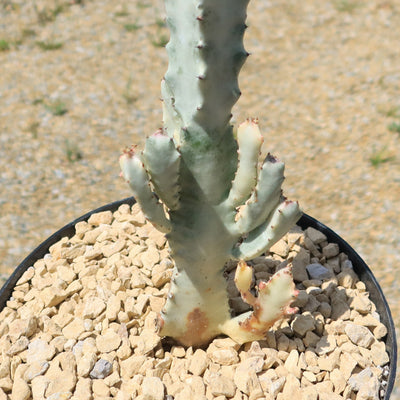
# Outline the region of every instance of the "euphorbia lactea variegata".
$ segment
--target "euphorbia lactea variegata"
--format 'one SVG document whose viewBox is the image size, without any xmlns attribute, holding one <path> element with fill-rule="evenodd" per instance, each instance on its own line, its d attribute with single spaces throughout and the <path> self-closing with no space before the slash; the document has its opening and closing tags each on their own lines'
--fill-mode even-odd
<svg viewBox="0 0 400 400">
<path fill-rule="evenodd" d="M 170 41 L 167 46 L 169 65 L 162 83 L 163 111 L 163 129 L 148 138 L 143 152 L 138 154 L 132 149 L 125 152 L 120 159 L 122 171 L 145 215 L 156 228 L 166 233 L 175 267 L 167 302 L 159 317 L 160 335 L 172 337 L 187 346 L 205 344 L 218 334 L 226 334 L 240 343 L 261 339 L 276 320 L 295 311 L 289 307 L 296 293 L 289 266 L 279 271 L 267 282 L 259 283 L 258 296 L 251 294 L 252 269 L 243 262 L 263 254 L 292 227 L 301 215 L 297 202 L 289 201 L 282 196 L 281 185 L 284 179 L 284 164 L 271 155 L 267 156 L 259 168 L 258 162 L 262 140 L 257 120 L 249 119 L 238 127 L 236 141 L 230 123 L 232 107 L 239 97 L 238 74 L 248 54 L 242 46 L 248 0 L 166 0 L 167 24 L 171 33 Z M 231 259 L 239 260 L 235 280 L 244 300 L 254 307 L 254 311 L 231 318 L 223 272 L 225 263 Z"/>
</svg>

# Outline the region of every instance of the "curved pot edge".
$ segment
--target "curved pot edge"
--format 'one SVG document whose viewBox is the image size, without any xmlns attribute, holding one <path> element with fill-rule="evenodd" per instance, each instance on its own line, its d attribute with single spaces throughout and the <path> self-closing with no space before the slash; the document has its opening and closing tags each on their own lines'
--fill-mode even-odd
<svg viewBox="0 0 400 400">
<path fill-rule="evenodd" d="M 389 306 L 381 288 L 370 268 L 352 247 L 348 243 L 332 230 L 317 220 L 306 214 L 303 215 L 297 224 L 303 228 L 312 227 L 320 231 L 325 234 L 330 242 L 337 243 L 341 251 L 348 255 L 354 266 L 355 270 L 361 279 L 366 285 L 371 297 L 375 304 L 378 304 L 378 312 L 387 328 L 388 332 L 386 339 L 386 345 L 389 352 L 390 362 L 390 373 L 386 391 L 385 400 L 389 400 L 393 389 L 396 377 L 397 359 L 397 343 L 394 323 Z M 45 240 L 37 247 L 20 263 L 0 290 L 0 310 L 3 309 L 17 282 L 26 270 L 33 265 L 35 261 L 43 257 L 48 253 L 49 247 L 64 237 L 72 237 L 75 232 L 74 228 L 75 224 L 88 219 L 92 214 L 108 210 L 114 212 L 123 204 L 128 204 L 131 206 L 137 202 L 133 197 L 129 197 L 124 199 L 107 204 L 88 212 L 69 223 L 57 231 Z"/>
</svg>

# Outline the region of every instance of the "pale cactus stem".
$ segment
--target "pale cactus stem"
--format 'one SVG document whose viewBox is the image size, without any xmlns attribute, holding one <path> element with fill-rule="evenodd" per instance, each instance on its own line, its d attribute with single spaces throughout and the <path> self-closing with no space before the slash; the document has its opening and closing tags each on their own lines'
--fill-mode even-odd
<svg viewBox="0 0 400 400">
<path fill-rule="evenodd" d="M 184 345 L 197 346 L 205 344 L 221 333 L 227 334 L 240 343 L 262 338 L 275 321 L 293 311 L 289 306 L 296 293 L 289 268 L 280 271 L 268 282 L 258 285 L 258 296 L 253 296 L 249 290 L 252 272 L 243 262 L 264 253 L 285 234 L 301 216 L 297 202 L 288 201 L 282 195 L 281 185 L 284 179 L 284 164 L 270 154 L 258 169 L 258 163 L 262 139 L 256 119 L 249 119 L 239 126 L 236 141 L 230 123 L 232 107 L 239 97 L 238 74 L 248 54 L 242 46 L 248 0 L 166 0 L 167 23 L 172 34 L 167 46 L 169 65 L 162 86 L 164 128 L 147 139 L 143 153 L 137 154 L 132 150 L 125 152 L 120 161 L 123 176 L 129 183 L 146 217 L 158 229 L 166 233 L 175 267 L 166 304 L 159 316 L 160 335 L 172 337 Z M 242 295 L 254 308 L 254 312 L 232 318 L 223 273 L 226 262 L 232 259 L 239 260 L 237 283 Z"/>
</svg>

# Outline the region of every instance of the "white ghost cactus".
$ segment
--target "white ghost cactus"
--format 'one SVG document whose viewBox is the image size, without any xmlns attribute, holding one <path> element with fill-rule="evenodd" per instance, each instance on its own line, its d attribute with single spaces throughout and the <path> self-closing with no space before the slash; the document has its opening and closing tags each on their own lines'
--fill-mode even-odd
<svg viewBox="0 0 400 400">
<path fill-rule="evenodd" d="M 266 332 L 278 318 L 296 311 L 289 306 L 296 293 L 289 266 L 277 272 L 268 283 L 260 283 L 257 298 L 249 292 L 252 270 L 243 263 L 265 252 L 285 234 L 301 216 L 298 204 L 282 197 L 281 185 L 284 179 L 284 164 L 269 154 L 258 168 L 262 139 L 256 119 L 249 119 L 238 127 L 236 141 L 230 123 L 232 107 L 239 97 L 238 74 L 248 54 L 242 46 L 248 0 L 166 0 L 167 23 L 171 33 L 170 41 L 167 46 L 169 66 L 162 84 L 164 119 L 163 129 L 148 138 L 143 152 L 138 153 L 133 149 L 127 150 L 120 158 L 122 173 L 147 218 L 159 230 L 166 233 L 175 265 L 170 292 L 165 306 L 159 317 L 160 335 L 172 337 L 186 346 L 198 346 L 206 343 L 219 334 L 224 333 L 240 343 L 263 338 Z M 240 260 L 235 280 L 243 298 L 255 311 L 231 318 L 223 272 L 225 263 L 231 259 Z"/>
</svg>

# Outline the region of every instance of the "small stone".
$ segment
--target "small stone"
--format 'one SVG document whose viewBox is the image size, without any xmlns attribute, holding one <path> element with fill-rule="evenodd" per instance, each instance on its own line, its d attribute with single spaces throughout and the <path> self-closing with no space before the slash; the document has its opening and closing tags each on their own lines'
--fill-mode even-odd
<svg viewBox="0 0 400 400">
<path fill-rule="evenodd" d="M 214 362 L 221 365 L 231 365 L 237 363 L 239 360 L 238 354 L 237 354 L 236 350 L 231 347 L 227 348 L 219 349 L 218 348 L 208 352 L 211 359 Z"/>
<path fill-rule="evenodd" d="M 373 329 L 373 333 L 374 335 L 378 340 L 386 336 L 387 332 L 387 328 L 386 327 L 383 323 L 380 323 Z"/>
<path fill-rule="evenodd" d="M 369 329 L 363 326 L 358 325 L 353 323 L 347 323 L 345 329 L 345 333 L 353 343 L 357 345 L 365 348 L 369 348 L 375 339 L 373 335 Z"/>
<path fill-rule="evenodd" d="M 328 392 L 330 393 L 324 392 L 320 392 L 319 395 L 318 399 L 321 400 L 343 400 L 343 396 L 340 395 L 336 393 Z"/>
<path fill-rule="evenodd" d="M 315 321 L 314 317 L 310 314 L 304 314 L 297 314 L 291 324 L 291 327 L 294 332 L 301 337 L 305 336 L 307 332 L 312 331 L 315 327 Z"/>
<path fill-rule="evenodd" d="M 338 283 L 339 285 L 349 289 L 354 288 L 355 285 L 358 280 L 358 277 L 353 268 L 345 268 L 337 275 Z"/>
<path fill-rule="evenodd" d="M 8 334 L 13 342 L 18 339 L 22 336 L 29 337 L 33 335 L 36 331 L 37 327 L 37 321 L 36 317 L 32 316 L 24 320 L 18 319 L 15 320 L 10 323 L 9 328 Z"/>
<path fill-rule="evenodd" d="M 72 268 L 62 265 L 61 265 L 57 267 L 57 274 L 58 278 L 69 284 L 73 282 L 76 276 L 76 275 Z"/>
<path fill-rule="evenodd" d="M 328 279 L 332 277 L 332 272 L 328 269 L 322 265 L 318 263 L 314 263 L 312 264 L 308 264 L 306 268 L 309 275 L 311 279 L 323 280 Z"/>
<path fill-rule="evenodd" d="M 83 377 L 87 377 L 95 365 L 96 363 L 97 357 L 96 353 L 92 352 L 88 353 L 84 353 L 82 357 L 78 359 L 77 366 L 77 372 L 78 376 Z"/>
<path fill-rule="evenodd" d="M 157 347 L 160 343 L 161 339 L 159 335 L 150 329 L 143 329 L 142 333 L 138 336 L 131 336 L 130 339 L 132 347 L 135 347 L 137 354 L 141 354 L 145 355 L 149 353 Z"/>
<path fill-rule="evenodd" d="M 340 349 L 336 348 L 332 353 L 327 356 L 320 356 L 318 360 L 318 365 L 321 370 L 326 371 L 332 371 L 339 365 L 340 355 Z"/>
<path fill-rule="evenodd" d="M 95 394 L 94 398 L 108 398 L 110 395 L 110 389 L 103 380 L 94 380 L 92 383 L 92 389 L 94 396 Z"/>
<path fill-rule="evenodd" d="M 307 290 L 299 290 L 299 292 L 297 296 L 292 303 L 292 306 L 295 307 L 303 308 L 307 303 L 309 298 L 309 294 L 305 291 Z"/>
<path fill-rule="evenodd" d="M 118 253 L 125 247 L 126 243 L 124 239 L 118 239 L 116 242 L 103 246 L 101 249 L 103 253 L 104 257 L 109 258 L 113 255 Z"/>
<path fill-rule="evenodd" d="M 322 336 L 321 338 L 316 345 L 316 353 L 320 356 L 324 355 L 333 351 L 336 347 L 336 340 L 334 335 L 328 335 L 326 336 Z"/>
<path fill-rule="evenodd" d="M 9 376 L 5 377 L 0 379 L 0 389 L 1 389 L 6 392 L 10 392 L 12 390 L 13 382 Z"/>
<path fill-rule="evenodd" d="M 211 392 L 213 396 L 218 396 L 233 397 L 236 391 L 236 387 L 235 384 L 231 378 L 222 375 L 218 373 L 212 373 L 209 378 L 208 385 Z"/>
<path fill-rule="evenodd" d="M 334 243 L 329 243 L 327 246 L 323 247 L 322 252 L 324 257 L 328 258 L 327 259 L 337 256 L 339 253 L 339 248 L 338 244 Z"/>
<path fill-rule="evenodd" d="M 352 298 L 350 305 L 352 308 L 361 314 L 368 314 L 370 313 L 372 308 L 372 304 L 370 300 L 365 296 L 361 295 L 359 295 Z"/>
<path fill-rule="evenodd" d="M 294 398 L 300 399 L 301 397 L 300 382 L 294 375 L 290 374 L 288 374 L 286 378 L 286 382 L 283 388 L 282 393 L 282 399 L 285 400 L 291 400 Z"/>
<path fill-rule="evenodd" d="M 70 323 L 65 326 L 62 330 L 63 335 L 68 339 L 75 339 L 77 340 L 82 333 L 85 332 L 85 325 L 84 321 L 80 318 L 74 318 Z"/>
<path fill-rule="evenodd" d="M 388 355 L 386 351 L 386 347 L 384 342 L 375 342 L 371 347 L 371 359 L 375 366 L 383 366 L 387 364 L 390 360 Z"/>
<path fill-rule="evenodd" d="M 76 382 L 76 375 L 74 371 L 68 369 L 66 370 L 60 370 L 56 373 L 54 377 L 51 378 L 48 386 L 46 390 L 46 398 L 56 393 L 63 392 L 73 392 Z M 51 370 L 49 368 L 48 372 Z"/>
<path fill-rule="evenodd" d="M 314 228 L 310 227 L 308 227 L 305 232 L 305 233 L 309 239 L 310 238 L 313 243 L 318 244 L 319 244 L 327 240 L 327 239 L 326 235 Z"/>
<path fill-rule="evenodd" d="M 303 373 L 303 377 L 307 379 L 309 382 L 314 383 L 317 381 L 316 375 L 313 372 L 309 371 L 304 371 Z"/>
<path fill-rule="evenodd" d="M 297 255 L 293 258 L 292 263 L 292 271 L 293 279 L 297 282 L 303 282 L 303 281 L 308 279 L 308 275 L 307 272 L 306 267 L 310 262 L 310 253 L 302 247 L 300 247 L 300 249 Z"/>
<path fill-rule="evenodd" d="M 193 375 L 197 375 L 198 376 L 202 375 L 206 369 L 209 361 L 207 355 L 205 351 L 201 349 L 197 349 L 194 353 L 190 359 L 188 369 Z"/>
<path fill-rule="evenodd" d="M 357 399 L 364 400 L 370 400 L 379 399 L 379 380 L 377 376 L 376 377 L 369 367 L 357 374 L 353 375 L 349 378 L 348 383 L 353 391 L 358 391 Z"/>
<path fill-rule="evenodd" d="M 287 243 L 283 240 L 280 240 L 272 246 L 269 250 L 269 252 L 276 254 L 282 257 L 286 258 L 289 252 L 289 247 Z"/>
<path fill-rule="evenodd" d="M 339 297 L 334 297 L 331 302 L 332 311 L 331 312 L 331 317 L 329 317 L 333 320 L 337 320 L 339 319 L 346 320 L 350 318 L 350 308 L 346 302 L 347 301 L 345 301 Z"/>
<path fill-rule="evenodd" d="M 120 371 L 122 379 L 129 379 L 131 378 L 138 373 L 143 364 L 146 360 L 146 357 L 143 355 L 133 355 L 127 359 L 120 362 L 121 371 Z"/>
<path fill-rule="evenodd" d="M 143 400 L 164 400 L 164 394 L 165 390 L 164 385 L 160 378 L 156 377 L 145 377 L 143 378 L 142 387 L 142 392 Z"/>
<path fill-rule="evenodd" d="M 54 286 L 50 286 L 45 288 L 40 292 L 39 296 L 44 303 L 45 307 L 51 307 L 56 306 L 66 299 L 67 296 L 64 290 L 60 290 L 60 288 Z"/>
<path fill-rule="evenodd" d="M 246 394 L 249 394 L 253 388 L 258 386 L 256 385 L 260 385 L 256 374 L 262 371 L 264 363 L 263 357 L 250 357 L 239 364 L 235 371 L 234 378 L 234 382 L 239 389 Z"/>
<path fill-rule="evenodd" d="M 312 386 L 307 386 L 302 388 L 302 392 L 301 399 L 304 400 L 317 400 L 318 398 L 318 393 L 316 389 Z"/>
<path fill-rule="evenodd" d="M 280 377 L 272 382 L 269 387 L 269 393 L 275 398 L 279 392 L 283 389 L 284 386 L 286 381 L 286 377 Z"/>
<path fill-rule="evenodd" d="M 346 386 L 347 382 L 344 375 L 340 370 L 340 369 L 335 368 L 334 370 L 330 372 L 330 379 L 334 386 L 334 391 L 337 393 L 342 393 L 344 390 Z"/>
<path fill-rule="evenodd" d="M 268 348 L 263 348 L 262 350 L 265 355 L 264 363 L 263 368 L 267 370 L 272 367 L 277 365 L 280 363 L 278 355 L 278 351 L 276 349 Z"/>
<path fill-rule="evenodd" d="M 11 400 L 29 400 L 31 397 L 31 391 L 29 386 L 23 379 L 19 378 L 18 378 L 14 380 L 12 387 L 11 396 Z"/>
<path fill-rule="evenodd" d="M 56 351 L 54 345 L 48 343 L 44 340 L 40 339 L 35 339 L 30 342 L 28 347 L 27 354 L 27 363 L 32 364 L 39 361 L 50 361 L 54 356 Z"/>
<path fill-rule="evenodd" d="M 94 319 L 97 317 L 105 310 L 106 306 L 103 300 L 102 300 L 98 297 L 92 296 L 94 297 L 91 297 L 85 298 L 84 303 L 85 303 L 82 315 L 82 318 L 86 319 L 84 318 Z"/>
<path fill-rule="evenodd" d="M 346 380 L 349 379 L 353 371 L 357 364 L 357 361 L 348 353 L 342 353 L 340 357 L 340 366 L 339 368 L 343 375 Z"/>
<path fill-rule="evenodd" d="M 46 398 L 48 399 L 45 400 L 69 400 L 72 396 L 72 392 L 68 392 L 70 391 L 66 392 L 59 392 L 52 395 Z"/>
<path fill-rule="evenodd" d="M 113 321 L 117 319 L 118 313 L 120 312 L 121 308 L 121 300 L 115 295 L 111 295 L 107 302 L 106 317 L 109 321 Z"/>
<path fill-rule="evenodd" d="M 30 363 L 27 369 L 24 374 L 24 380 L 28 383 L 32 381 L 35 377 L 43 375 L 48 369 L 50 365 L 47 361 L 32 361 L 34 362 Z"/>
<path fill-rule="evenodd" d="M 108 353 L 112 351 L 117 349 L 120 345 L 122 340 L 120 335 L 113 330 L 112 329 L 108 329 L 105 333 L 96 337 L 96 345 L 98 350 L 102 353 Z"/>
<path fill-rule="evenodd" d="M 16 284 L 17 285 L 22 285 L 28 282 L 32 279 L 35 274 L 35 268 L 31 266 L 31 267 L 28 268 L 19 279 Z"/>
<path fill-rule="evenodd" d="M 29 339 L 25 336 L 22 336 L 10 347 L 6 353 L 7 355 L 12 356 L 13 356 L 23 351 L 27 348 L 29 343 Z"/>
<path fill-rule="evenodd" d="M 76 384 L 76 389 L 75 387 L 74 395 L 76 398 L 76 400 L 91 400 L 93 399 L 92 392 L 92 382 L 90 378 L 79 378 Z"/>
<path fill-rule="evenodd" d="M 111 363 L 108 361 L 101 358 L 96 363 L 93 368 L 90 372 L 90 377 L 93 379 L 103 379 L 109 375 L 111 374 L 113 368 Z"/>
<path fill-rule="evenodd" d="M 289 355 L 284 364 L 284 366 L 287 370 L 288 372 L 292 374 L 297 378 L 299 379 L 301 376 L 301 370 L 298 365 L 299 359 L 299 354 L 297 350 L 292 350 L 289 354 Z"/>
<path fill-rule="evenodd" d="M 102 224 L 106 224 L 108 225 L 112 224 L 113 216 L 111 211 L 103 211 L 105 212 L 101 212 L 93 214 L 89 217 L 88 222 L 90 224 L 94 226 L 98 226 Z"/>
<path fill-rule="evenodd" d="M 172 276 L 173 271 L 171 267 L 172 267 L 172 263 L 160 262 L 162 263 L 154 265 L 152 271 L 152 281 L 155 287 L 159 288 L 163 286 L 165 283 L 169 282 Z"/>
<path fill-rule="evenodd" d="M 160 260 L 160 255 L 156 247 L 152 246 L 142 253 L 140 259 L 144 268 L 149 270 L 153 268 Z"/>
</svg>

